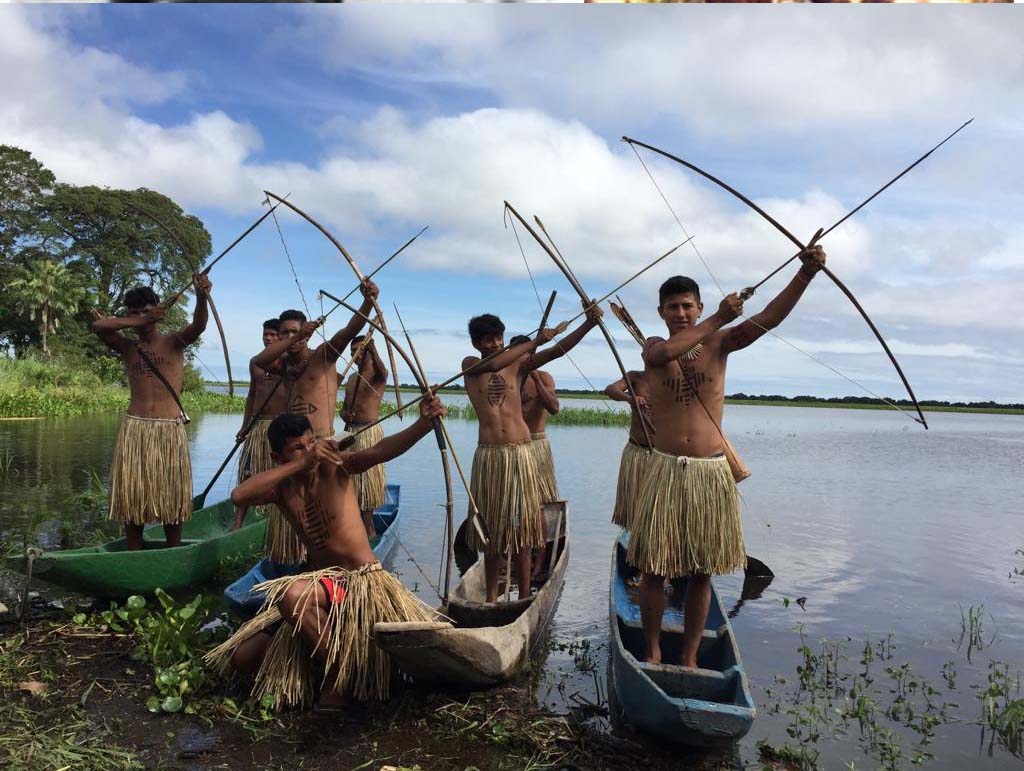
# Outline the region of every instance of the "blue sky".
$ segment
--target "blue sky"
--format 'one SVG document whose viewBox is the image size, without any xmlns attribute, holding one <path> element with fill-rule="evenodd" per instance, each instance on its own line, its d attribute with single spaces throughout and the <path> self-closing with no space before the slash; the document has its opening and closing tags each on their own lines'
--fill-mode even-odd
<svg viewBox="0 0 1024 771">
<path fill-rule="evenodd" d="M 533 329 L 540 311 L 514 238 L 502 225 L 502 199 L 543 218 L 587 290 L 598 296 L 683 237 L 621 135 L 627 134 L 696 162 L 752 197 L 801 238 L 828 225 L 970 116 L 975 123 L 824 242 L 831 266 L 861 300 L 891 345 L 920 398 L 1024 401 L 1022 171 L 1022 16 L 1005 7 L 857 8 L 642 8 L 612 7 L 135 6 L 0 8 L 0 68 L 21 74 L 0 84 L 0 141 L 29 149 L 64 181 L 161 190 L 205 221 L 218 251 L 260 214 L 263 187 L 285 195 L 326 224 L 367 271 L 425 224 L 431 230 L 379 276 L 383 308 L 397 302 L 432 376 L 454 372 L 469 348 L 464 332 L 467 317 L 487 310 L 503 316 L 511 332 Z M 732 291 L 755 282 L 792 254 L 792 245 L 731 197 L 682 169 L 644 155 L 718 281 Z M 272 219 L 218 265 L 212 276 L 236 371 L 257 351 L 261 319 L 302 303 Z M 834 286 L 820 278 L 778 333 L 881 395 L 904 396 L 896 374 L 863 321 Z M 730 361 L 728 392 L 835 395 L 865 392 L 782 342 L 768 339 Z M 279 218 L 306 297 L 315 310 L 317 288 L 344 293 L 354 284 L 351 273 L 324 237 L 288 211 Z M 657 333 L 656 287 L 668 274 L 689 274 L 702 284 L 709 313 L 720 296 L 695 252 L 686 247 L 623 293 L 644 331 Z M 579 302 L 545 255 L 526 238 L 524 245 L 541 294 L 558 289 L 555 319 L 574 315 Z M 615 377 L 614 361 L 596 334 L 573 357 L 599 388 Z M 216 335 L 207 335 L 200 356 L 217 375 L 224 373 Z M 607 314 L 628 365 L 639 365 L 638 351 Z M 557 363 L 551 370 L 566 387 L 584 385 L 571 364 Z M 746 308 L 755 311 L 784 285 L 781 277 L 764 286 Z"/>
</svg>

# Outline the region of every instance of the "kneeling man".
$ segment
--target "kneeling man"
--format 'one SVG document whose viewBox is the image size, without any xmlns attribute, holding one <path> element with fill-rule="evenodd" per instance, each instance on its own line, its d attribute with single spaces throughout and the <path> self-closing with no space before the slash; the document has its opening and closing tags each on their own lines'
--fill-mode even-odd
<svg viewBox="0 0 1024 771">
<path fill-rule="evenodd" d="M 246 480 L 232 492 L 232 502 L 237 505 L 277 504 L 306 547 L 308 572 L 264 582 L 256 587 L 268 596 L 259 614 L 239 628 L 231 638 L 207 655 L 207 661 L 217 669 L 255 672 L 254 697 L 273 696 L 277 707 L 309 704 L 318 688 L 320 708 L 339 708 L 351 700 L 385 699 L 389 693 L 390 660 L 372 641 L 372 629 L 376 622 L 431 621 L 435 614 L 380 565 L 372 552 L 361 517 L 352 477 L 404 453 L 432 428 L 432 418 L 444 416 L 444 408 L 435 395 L 421 401 L 419 421 L 369 448 L 354 452 L 343 449 L 349 441 L 316 440 L 307 417 L 286 412 L 274 419 L 267 432 L 276 467 Z"/>
</svg>

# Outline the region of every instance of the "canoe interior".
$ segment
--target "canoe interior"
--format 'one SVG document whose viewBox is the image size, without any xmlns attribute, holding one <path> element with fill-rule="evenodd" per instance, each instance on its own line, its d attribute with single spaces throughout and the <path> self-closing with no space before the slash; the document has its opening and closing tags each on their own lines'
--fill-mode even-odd
<svg viewBox="0 0 1024 771">
<path fill-rule="evenodd" d="M 533 592 L 529 598 L 518 600 L 518 586 L 515 582 L 514 565 L 511 577 L 512 585 L 508 587 L 510 601 L 504 601 L 506 589 L 505 581 L 506 569 L 505 560 L 502 560 L 499 575 L 499 599 L 497 603 L 485 603 L 486 589 L 483 559 L 478 559 L 466 572 L 450 596 L 448 606 L 443 611 L 457 627 L 468 628 L 499 627 L 511 624 L 531 606 L 548 581 L 548 566 L 557 563 L 566 547 L 565 502 L 561 501 L 543 505 L 547 549 L 534 549 L 534 560 L 543 556 L 545 567 L 532 585 Z M 553 556 L 551 551 L 557 528 L 559 533 Z"/>
<path fill-rule="evenodd" d="M 699 648 L 697 669 L 663 664 L 657 665 L 643 663 L 644 640 L 638 601 L 638 571 L 626 562 L 628 534 L 624 534 L 617 542 L 615 556 L 616 561 L 615 584 L 612 589 L 615 606 L 617 629 L 622 646 L 632 660 L 628 662 L 645 675 L 670 699 L 703 701 L 752 709 L 753 703 L 734 636 L 714 586 L 708 614 Z M 660 642 L 663 661 L 680 661 L 684 626 L 683 601 L 686 589 L 686 578 L 673 580 L 667 595 Z"/>
</svg>

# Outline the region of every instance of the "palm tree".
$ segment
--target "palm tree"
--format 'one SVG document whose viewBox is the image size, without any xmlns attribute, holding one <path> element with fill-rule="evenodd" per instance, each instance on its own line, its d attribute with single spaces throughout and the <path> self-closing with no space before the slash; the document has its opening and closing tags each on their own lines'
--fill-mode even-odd
<svg viewBox="0 0 1024 771">
<path fill-rule="evenodd" d="M 19 313 L 28 313 L 30 321 L 38 321 L 43 355 L 49 355 L 47 341 L 49 335 L 55 333 L 59 325 L 60 317 L 75 312 L 84 291 L 65 265 L 45 259 L 34 259 L 25 267 L 20 268 L 18 277 L 10 281 L 8 285 Z"/>
</svg>

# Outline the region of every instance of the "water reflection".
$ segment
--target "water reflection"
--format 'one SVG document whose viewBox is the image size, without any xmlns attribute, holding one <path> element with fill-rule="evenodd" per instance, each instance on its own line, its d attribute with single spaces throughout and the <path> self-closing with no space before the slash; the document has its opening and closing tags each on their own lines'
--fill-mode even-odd
<svg viewBox="0 0 1024 771">
<path fill-rule="evenodd" d="M 1021 562 L 1014 550 L 1024 547 L 1024 498 L 1020 473 L 1024 465 L 1024 419 L 1012 416 L 934 413 L 928 433 L 898 415 L 883 411 L 737 406 L 727 409 L 725 430 L 754 474 L 741 485 L 748 554 L 764 561 L 777 576 L 757 600 L 740 573 L 715 582 L 725 604 L 738 611 L 732 624 L 759 706 L 767 703 L 773 675 L 794 673 L 799 639 L 793 625 L 803 623 L 811 640 L 824 636 L 880 639 L 895 630 L 901 656 L 932 678 L 953 655 L 960 628 L 959 607 L 983 603 L 997 625 L 996 643 L 988 653 L 1007 661 L 1024 662 L 1024 616 L 1021 612 L 1021 584 L 1007 578 Z M 549 426 L 561 491 L 570 501 L 573 543 L 565 588 L 553 628 L 555 638 L 586 640 L 602 672 L 606 656 L 608 574 L 615 529 L 610 522 L 619 455 L 626 434 L 622 428 Z M 118 416 L 104 415 L 40 421 L 0 421 L 0 458 L 8 451 L 15 457 L 0 490 L 0 532 L 22 523 L 35 512 L 66 513 L 65 499 L 87 488 L 90 470 L 107 480 Z M 400 539 L 419 567 L 399 548 L 394 566 L 425 601 L 435 604 L 444 533 L 444 491 L 436 446 L 428 438 L 388 467 L 389 478 L 403 484 L 403 518 Z M 202 414 L 189 427 L 195 486 L 200 491 L 232 446 L 241 416 Z M 578 672 L 570 654 L 552 650 L 543 669 L 550 682 L 539 689 L 538 699 L 565 709 L 566 699 L 551 682 L 565 681 L 564 692 L 594 704 L 604 699 L 590 672 Z M 978 756 L 975 727 L 946 728 L 932 768 L 999 768 L 1004 758 Z M 763 712 L 738 752 L 751 761 L 756 737 L 785 742 L 786 718 Z M 450 433 L 464 466 L 468 468 L 476 442 L 476 424 L 451 420 Z M 210 503 L 226 496 L 235 478 L 232 466 L 209 495 Z M 983 678 L 984 661 L 976 661 L 975 670 L 961 669 L 965 682 Z M 837 766 L 863 758 L 854 750 L 826 765 Z M 456 512 L 466 512 L 465 494 L 456 480 Z M 402 429 L 402 422 L 385 422 L 388 433 Z M 806 596 L 805 610 L 791 601 Z M 967 706 L 975 699 L 970 692 L 961 698 Z"/>
</svg>

